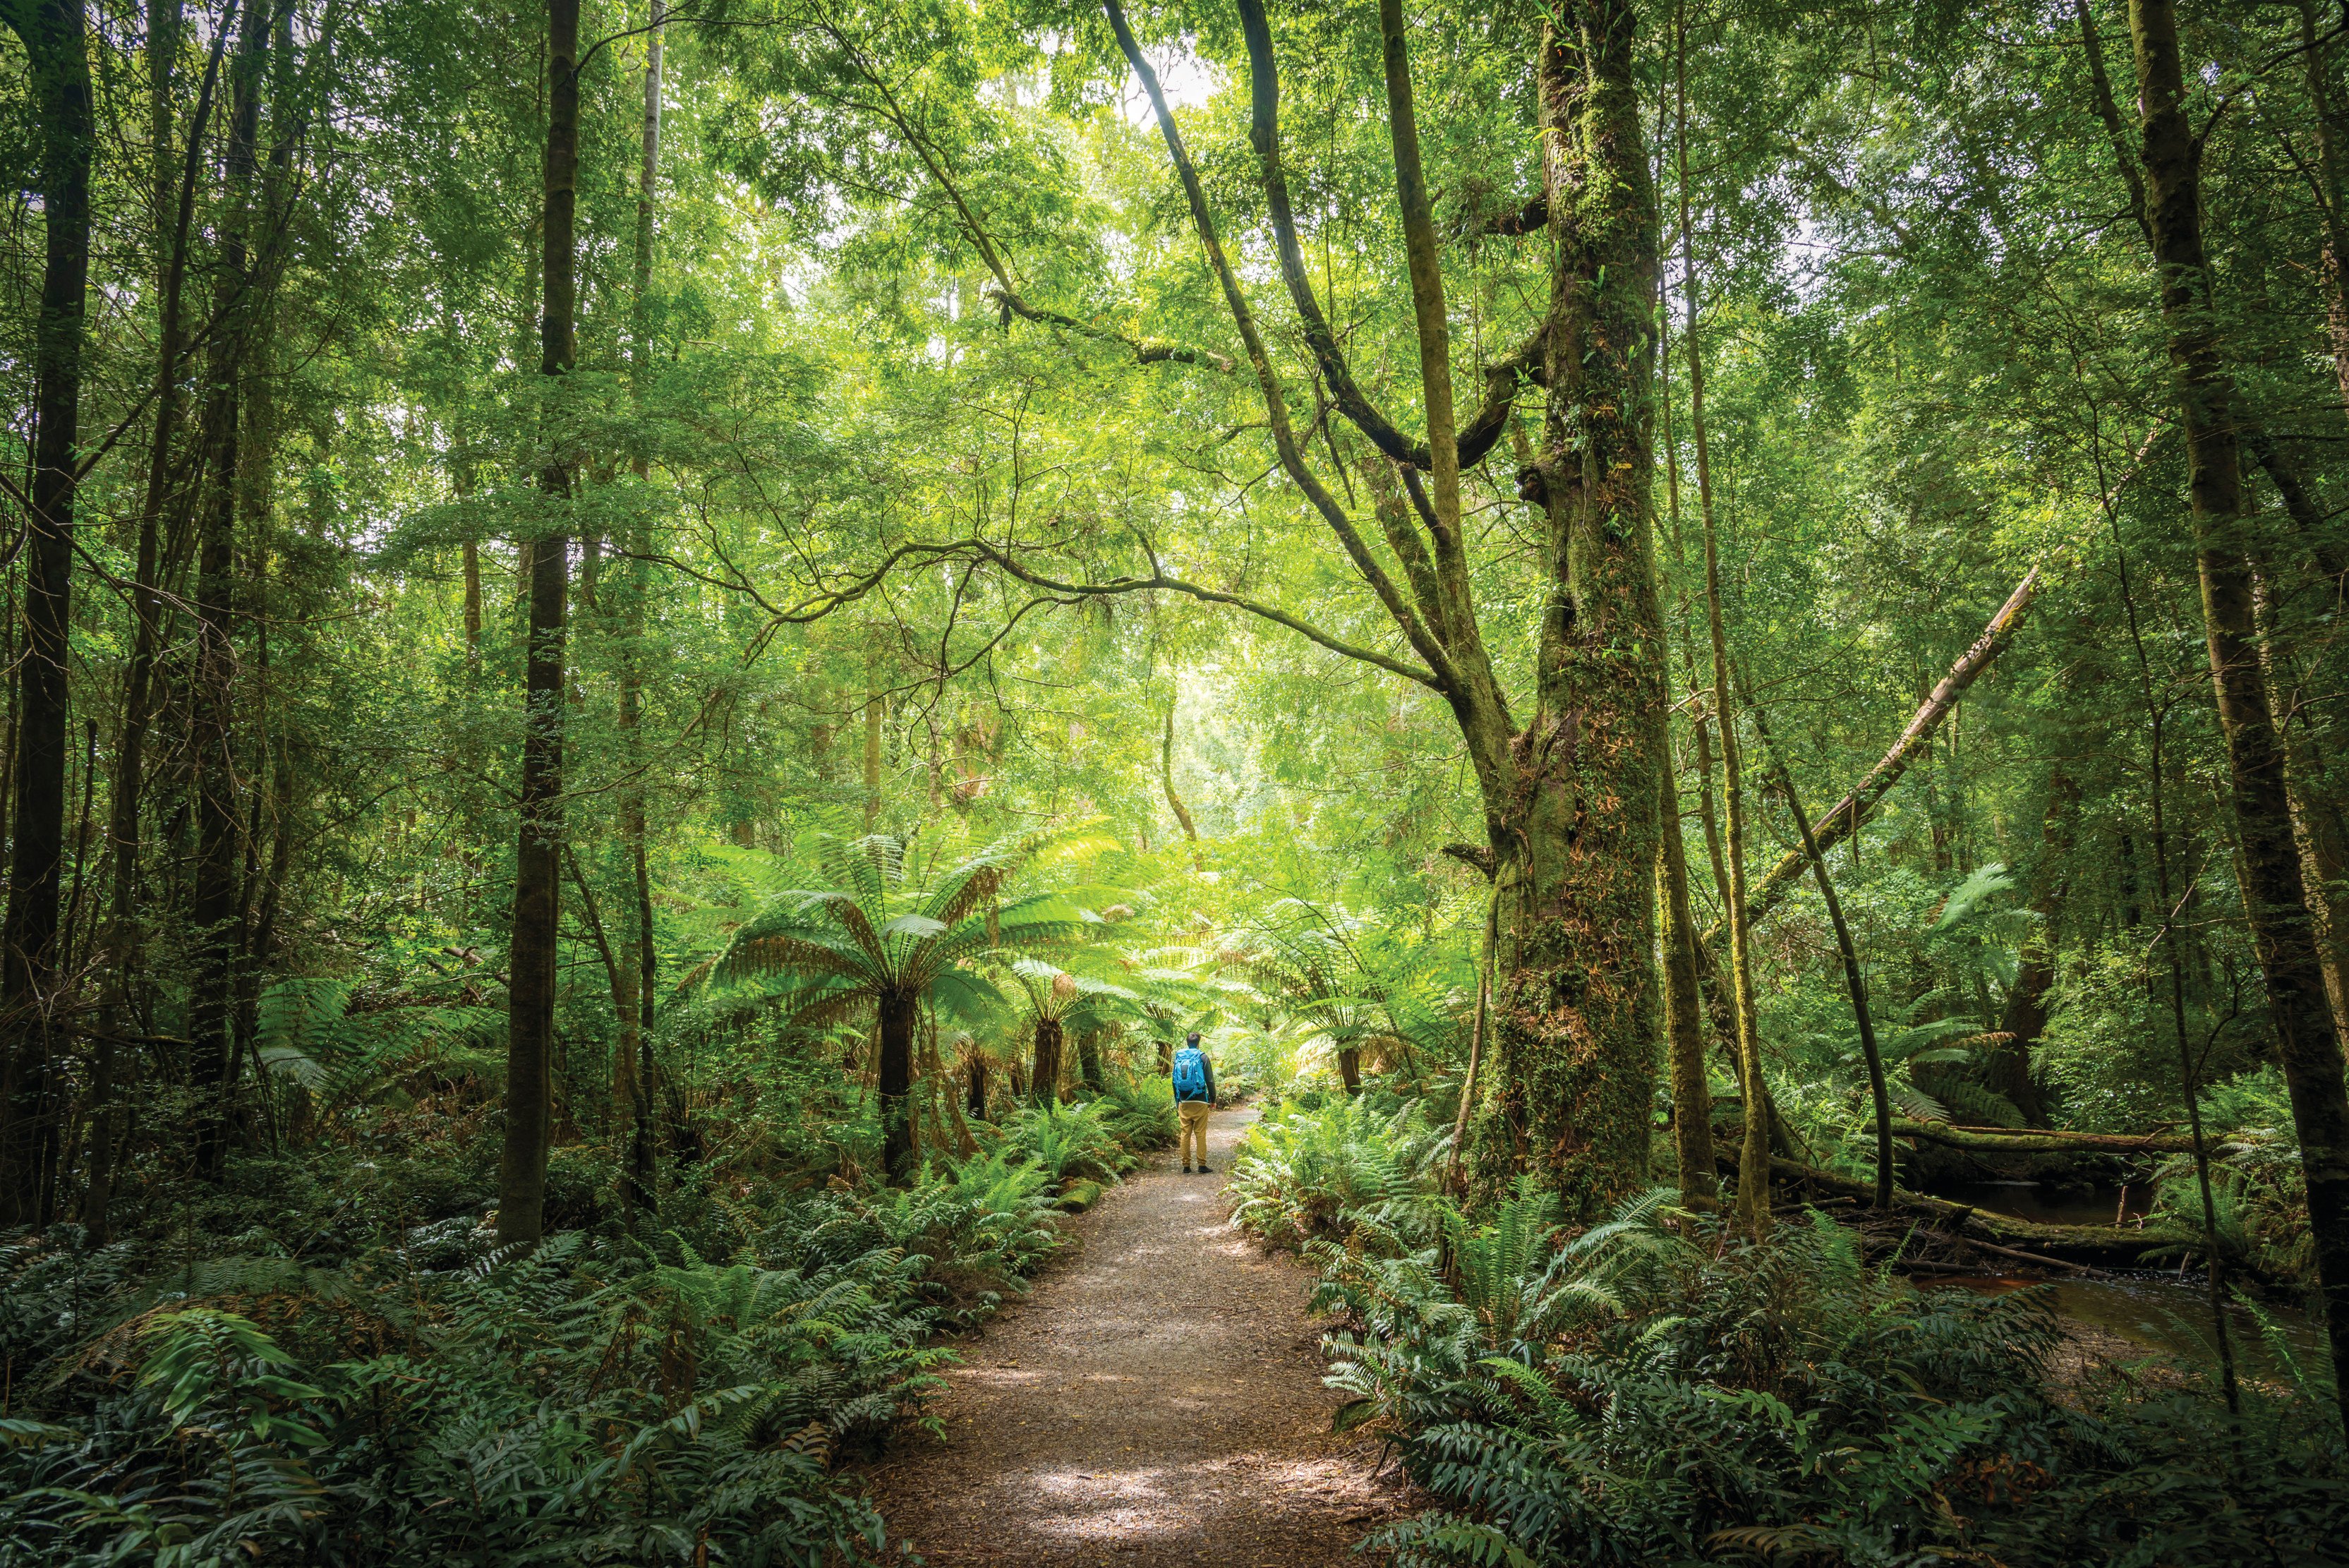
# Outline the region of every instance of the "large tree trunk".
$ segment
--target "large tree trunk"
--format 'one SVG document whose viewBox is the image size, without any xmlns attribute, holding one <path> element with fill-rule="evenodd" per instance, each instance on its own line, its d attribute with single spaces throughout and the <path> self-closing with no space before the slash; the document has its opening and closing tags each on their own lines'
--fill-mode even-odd
<svg viewBox="0 0 2349 1568">
<path fill-rule="evenodd" d="M 545 1170 L 550 1130 L 551 1066 L 558 940 L 569 537 L 560 529 L 532 541 L 523 745 L 514 906 L 509 955 L 509 1037 L 498 1236 L 501 1244 L 534 1244 L 543 1233 Z M 575 354 L 574 233 L 579 109 L 577 71 L 578 0 L 549 0 L 543 277 L 542 374 L 559 380 L 569 374 Z M 539 475 L 540 487 L 558 513 L 566 507 L 572 488 L 566 432 L 558 419 L 547 433 L 551 443 Z"/>
<path fill-rule="evenodd" d="M 877 1009 L 879 1044 L 876 1076 L 878 1106 L 884 1131 L 883 1162 L 885 1179 L 893 1184 L 906 1184 L 913 1179 L 916 1150 L 911 1099 L 913 1044 L 916 1026 L 916 999 L 909 995 L 885 995 Z"/>
<path fill-rule="evenodd" d="M 2140 125 L 2151 232 L 2188 447 L 2189 497 L 2210 666 L 2227 751 L 2246 906 L 2298 1129 L 2315 1255 L 2335 1365 L 2349 1367 L 2349 1086 L 2321 974 L 2284 780 L 2283 755 L 2258 660 L 2251 571 L 2244 553 L 2247 529 L 2231 389 L 2218 337 L 2200 223 L 2199 146 L 2188 118 L 2175 12 L 2170 0 L 2132 0 L 2130 12 L 2140 88 Z M 2349 1377 L 2340 1384 L 2344 1417 L 2349 1417 Z"/>
<path fill-rule="evenodd" d="M 1058 1103 L 1064 1040 L 1063 1025 L 1057 1018 L 1040 1017 L 1034 1023 L 1031 1081 L 1037 1104 L 1048 1106 Z"/>
<path fill-rule="evenodd" d="M 243 815 L 234 737 L 236 520 L 245 482 L 242 441 L 243 359 L 251 342 L 250 269 L 245 231 L 257 159 L 261 79 L 269 41 L 267 5 L 246 6 L 233 65 L 221 264 L 214 301 L 218 335 L 206 369 L 210 385 L 202 418 L 205 463 L 198 530 L 195 667 L 190 697 L 190 752 L 198 841 L 189 912 L 195 950 L 189 997 L 189 1084 L 196 1097 L 193 1154 L 199 1170 L 217 1173 L 223 1156 L 236 1069 L 234 1033 L 234 965 L 243 946 L 240 906 Z"/>
<path fill-rule="evenodd" d="M 16 728 L 14 850 L 0 966 L 0 1039 L 6 1052 L 0 1087 L 0 1223 L 45 1225 L 53 1215 L 56 1196 L 59 1085 L 52 1082 L 51 1020 L 67 802 L 70 569 L 90 223 L 89 179 L 95 129 L 83 0 L 38 0 L 6 12 L 29 57 L 40 150 L 45 257 L 40 315 L 36 332 L 34 473 L 25 547 L 26 650 L 17 669 L 20 698 Z"/>
<path fill-rule="evenodd" d="M 1544 349 L 1550 396 L 1542 451 L 1524 486 L 1542 500 L 1548 522 L 1548 603 L 1537 651 L 1537 707 L 1510 749 L 1518 765 L 1502 823 L 1492 1082 L 1506 1087 L 1477 1129 L 1477 1174 L 1488 1184 L 1529 1167 L 1561 1193 L 1569 1212 L 1587 1217 L 1647 1183 L 1659 1016 L 1653 888 L 1665 745 L 1664 639 L 1651 556 L 1653 336 L 1657 229 L 1654 192 L 1642 141 L 1633 46 L 1634 9 L 1626 0 L 1578 0 L 1544 36 L 1538 70 L 1546 187 L 1557 257 Z"/>
<path fill-rule="evenodd" d="M 1400 580 L 1307 462 L 1275 366 L 1164 95 L 1118 0 L 1102 0 L 1102 11 L 1153 106 L 1202 244 L 1257 379 L 1278 461 L 1390 615 L 1417 663 L 1330 639 L 1277 611 L 1260 610 L 1340 652 L 1420 682 L 1452 707 L 1482 791 L 1499 908 L 1492 1081 L 1506 1086 L 1473 1128 L 1479 1182 L 1495 1186 L 1529 1168 L 1583 1216 L 1646 1184 L 1658 1007 L 1652 891 L 1664 713 L 1661 618 L 1650 552 L 1655 213 L 1636 95 L 1632 7 L 1624 0 L 1577 0 L 1545 34 L 1538 65 L 1547 213 L 1557 260 L 1534 377 L 1551 389 L 1543 451 L 1519 476 L 1520 494 L 1545 510 L 1548 591 L 1536 657 L 1536 710 L 1521 731 L 1497 685 L 1480 634 L 1456 503 L 1419 487 L 1419 452 L 1350 389 L 1340 403 L 1399 468 L 1413 505 L 1375 508 Z M 1314 323 L 1309 280 L 1294 256 L 1277 130 L 1278 79 L 1261 5 L 1241 0 L 1255 118 L 1252 131 L 1292 297 Z M 1416 127 L 1404 113 L 1400 9 L 1382 11 L 1393 139 L 1408 248 L 1423 257 L 1430 217 L 1417 171 Z M 1430 427 L 1425 466 L 1435 472 L 1450 398 L 1433 389 L 1444 359 L 1443 293 L 1425 265 L 1413 265 L 1412 292 Z M 1313 344 L 1335 386 L 1337 347 L 1323 333 Z"/>
<path fill-rule="evenodd" d="M 972 1120 L 982 1121 L 986 1119 L 988 1093 L 987 1066 L 984 1059 L 974 1055 L 968 1064 L 967 1115 Z"/>
</svg>

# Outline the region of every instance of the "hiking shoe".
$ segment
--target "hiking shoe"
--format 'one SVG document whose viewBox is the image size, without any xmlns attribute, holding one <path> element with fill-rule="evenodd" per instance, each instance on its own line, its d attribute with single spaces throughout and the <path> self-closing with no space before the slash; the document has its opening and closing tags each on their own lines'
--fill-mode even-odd
<svg viewBox="0 0 2349 1568">
<path fill-rule="evenodd" d="M 1185 1165 L 1182 1168 L 1182 1173 L 1186 1174 L 1191 1174 L 1193 1168 L 1188 1165 Z"/>
<path fill-rule="evenodd" d="M 1207 1167 L 1203 1164 L 1197 1168 L 1199 1173 L 1204 1174 L 1209 1174 L 1213 1173 L 1213 1168 Z"/>
</svg>

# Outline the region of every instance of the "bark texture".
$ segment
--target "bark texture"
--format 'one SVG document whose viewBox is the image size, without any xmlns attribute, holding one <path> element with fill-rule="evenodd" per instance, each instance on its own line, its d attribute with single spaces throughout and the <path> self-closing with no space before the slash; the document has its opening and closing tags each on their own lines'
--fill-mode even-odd
<svg viewBox="0 0 2349 1568">
<path fill-rule="evenodd" d="M 528 645 L 515 894 L 509 954 L 509 1026 L 504 1136 L 497 1233 L 502 1245 L 532 1245 L 542 1237 L 552 1102 L 552 1055 L 559 919 L 569 537 L 558 527 L 533 540 L 528 554 Z M 548 0 L 548 116 L 543 172 L 542 373 L 558 391 L 575 359 L 574 215 L 579 113 L 577 68 L 579 0 Z M 556 429 L 537 479 L 551 512 L 562 514 L 570 501 L 573 472 L 561 431 Z"/>
<path fill-rule="evenodd" d="M 189 746 L 198 842 L 189 913 L 195 952 L 189 1002 L 189 1085 L 196 1096 L 194 1149 L 198 1169 L 217 1173 L 223 1155 L 237 1065 L 233 1028 L 236 961 L 243 945 L 240 875 L 244 815 L 235 737 L 236 523 L 249 455 L 243 441 L 244 358 L 251 341 L 250 262 L 245 229 L 257 165 L 261 81 L 269 44 L 268 6 L 259 3 L 244 8 L 231 75 L 223 223 L 213 308 L 221 325 L 205 369 L 209 385 L 202 417 L 204 459 L 197 536 L 195 668 L 191 694 Z"/>
<path fill-rule="evenodd" d="M 2349 1085 L 2321 973 L 2286 787 L 2283 753 L 2259 664 L 2246 511 L 2233 400 L 2215 320 L 2200 219 L 2200 146 L 2189 121 L 2175 8 L 2169 0 L 2131 0 L 2130 16 L 2139 85 L 2141 146 L 2153 250 L 2188 450 L 2189 500 L 2209 664 L 2226 746 L 2246 906 L 2299 1134 L 2318 1273 L 2335 1364 L 2349 1366 Z M 2342 1386 L 2344 1416 L 2349 1416 L 2349 1378 Z"/>
<path fill-rule="evenodd" d="M 1040 1017 L 1035 1023 L 1032 1039 L 1031 1083 L 1038 1105 L 1048 1106 L 1058 1104 L 1064 1044 L 1064 1028 L 1059 1018 Z"/>
<path fill-rule="evenodd" d="M 877 1010 L 878 1053 L 876 1065 L 876 1091 L 884 1134 L 883 1163 L 886 1180 L 900 1185 L 911 1179 L 917 1153 L 911 1101 L 912 1066 L 916 1003 L 912 996 L 890 994 L 881 998 Z"/>
<path fill-rule="evenodd" d="M 67 803 L 71 541 L 74 522 L 87 285 L 90 247 L 90 168 L 96 131 L 83 0 L 17 0 L 2 14 L 27 52 L 38 138 L 45 251 L 39 318 L 36 327 L 34 469 L 26 537 L 25 649 L 17 667 L 13 856 L 0 965 L 0 1041 L 5 1041 L 0 1088 L 0 1221 L 43 1226 L 55 1213 L 59 1128 L 58 1085 L 52 1083 L 51 993 L 55 985 Z"/>
<path fill-rule="evenodd" d="M 1621 0 L 1582 0 L 1545 35 L 1538 71 L 1545 179 L 1557 259 L 1545 337 L 1549 410 L 1533 479 L 1548 520 L 1547 603 L 1537 646 L 1536 708 L 1509 749 L 1516 766 L 1505 832 L 1493 1037 L 1494 1081 L 1509 1086 L 1480 1138 L 1482 1167 L 1492 1177 L 1522 1162 L 1558 1188 L 1570 1212 L 1588 1216 L 1646 1182 L 1660 1009 L 1652 884 L 1665 760 L 1663 629 L 1651 556 L 1653 329 L 1657 259 L 1657 205 L 1642 135 L 1634 52 L 1634 7 Z"/>
</svg>

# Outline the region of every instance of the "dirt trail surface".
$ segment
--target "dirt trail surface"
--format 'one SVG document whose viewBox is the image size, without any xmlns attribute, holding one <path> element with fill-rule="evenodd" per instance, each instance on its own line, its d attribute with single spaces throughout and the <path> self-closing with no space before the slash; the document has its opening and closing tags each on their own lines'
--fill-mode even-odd
<svg viewBox="0 0 2349 1568">
<path fill-rule="evenodd" d="M 1235 1141 L 1255 1113 L 1226 1110 L 1213 1117 L 1209 1147 L 1215 1176 L 1181 1175 L 1171 1152 L 1155 1158 L 1074 1224 L 1073 1253 L 1046 1270 L 1031 1294 L 961 1348 L 965 1360 L 936 1407 L 947 1436 L 904 1441 L 872 1478 L 892 1539 L 936 1564 L 1223 1565 L 1226 1568 L 1332 1568 L 1368 1562 L 1351 1547 L 1379 1523 L 1411 1511 L 1399 1482 L 1373 1478 L 1377 1444 L 1329 1433 L 1340 1397 L 1322 1386 L 1318 1331 L 1306 1315 L 1307 1275 L 1287 1256 L 1263 1254 L 1226 1225 L 1220 1189 Z"/>
</svg>

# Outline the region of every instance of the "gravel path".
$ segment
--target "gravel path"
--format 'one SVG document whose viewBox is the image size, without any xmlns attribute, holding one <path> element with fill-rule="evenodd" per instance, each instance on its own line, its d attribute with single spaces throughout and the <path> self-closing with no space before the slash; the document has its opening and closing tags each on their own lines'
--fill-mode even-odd
<svg viewBox="0 0 2349 1568">
<path fill-rule="evenodd" d="M 1234 1142 L 1254 1112 L 1216 1113 L 1209 1135 L 1215 1176 L 1180 1175 L 1172 1152 L 1158 1156 L 1074 1223 L 1073 1254 L 1048 1268 L 1028 1300 L 1006 1312 L 968 1345 L 938 1407 L 947 1438 L 914 1438 L 873 1471 L 874 1493 L 895 1539 L 935 1564 L 1222 1565 L 1226 1568 L 1331 1568 L 1367 1562 L 1351 1546 L 1378 1523 L 1410 1511 L 1398 1482 L 1372 1478 L 1376 1443 L 1329 1434 L 1340 1397 L 1322 1386 L 1318 1330 L 1306 1315 L 1307 1275 L 1286 1255 L 1264 1255 L 1225 1225 L 1219 1189 Z"/>
</svg>

